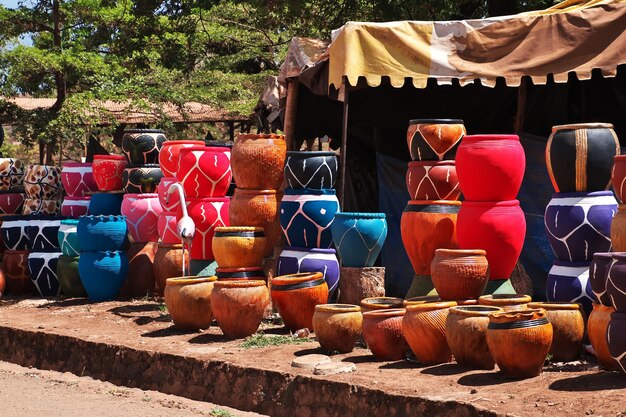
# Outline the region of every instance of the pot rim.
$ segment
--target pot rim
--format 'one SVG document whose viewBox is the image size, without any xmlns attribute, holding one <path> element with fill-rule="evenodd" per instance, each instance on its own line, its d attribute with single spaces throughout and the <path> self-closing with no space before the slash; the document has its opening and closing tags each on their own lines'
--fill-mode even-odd
<svg viewBox="0 0 626 417">
<path fill-rule="evenodd" d="M 475 256 L 479 256 L 486 257 L 486 251 L 482 249 L 447 249 L 441 248 L 435 250 L 435 257 L 437 254 L 448 255 L 459 255 L 459 257 Z"/>
<path fill-rule="evenodd" d="M 614 157 L 614 161 L 619 161 L 626 160 L 626 155 L 615 155 Z"/>
<path fill-rule="evenodd" d="M 500 307 L 495 306 L 477 305 L 467 305 L 465 306 L 455 306 L 450 308 L 450 314 L 454 313 L 460 315 L 468 317 L 489 317 L 490 314 L 505 311 Z"/>
<path fill-rule="evenodd" d="M 467 135 L 462 139 L 462 143 L 465 142 L 476 142 L 492 140 L 514 141 L 519 142 L 520 140 L 518 135 L 514 134 L 478 134 L 474 135 Z"/>
<path fill-rule="evenodd" d="M 554 310 L 569 310 L 580 311 L 582 305 L 578 303 L 564 302 L 553 301 L 543 302 L 537 301 L 535 302 L 531 302 L 527 304 L 529 309 L 537 309 L 542 308 L 547 311 Z"/>
<path fill-rule="evenodd" d="M 204 197 L 188 198 L 186 199 L 187 203 L 188 209 L 192 202 L 201 202 L 205 201 L 212 202 L 230 202 L 231 198 L 226 196 L 224 197 Z"/>
<path fill-rule="evenodd" d="M 457 305 L 456 301 L 437 301 L 433 302 L 424 302 L 426 303 L 408 305 L 406 308 L 406 312 L 413 312 L 418 313 L 436 310 L 448 309 Z"/>
<path fill-rule="evenodd" d="M 425 295 L 427 296 L 423 296 L 411 297 L 413 298 L 403 300 L 403 304 L 405 308 L 406 307 L 410 305 L 420 304 L 432 302 L 438 302 L 442 300 L 439 296 L 431 295 L 432 296 Z"/>
<path fill-rule="evenodd" d="M 62 163 L 62 165 L 63 168 L 68 167 L 92 167 L 92 163 L 90 162 L 84 162 L 69 161 Z"/>
<path fill-rule="evenodd" d="M 336 195 L 336 189 L 319 189 L 321 190 L 311 189 L 307 188 L 299 189 L 286 188 L 284 191 L 284 195 L 294 196 L 315 195 L 313 196 L 330 195 Z"/>
<path fill-rule="evenodd" d="M 65 198 L 64 196 L 63 202 L 68 201 L 86 201 L 91 200 L 91 196 L 66 196 Z"/>
<path fill-rule="evenodd" d="M 181 148 L 180 153 L 181 154 L 193 151 L 206 151 L 218 153 L 222 153 L 229 152 L 230 154 L 230 149 L 226 147 L 205 146 L 204 144 L 203 146 L 197 145 L 199 146 L 194 146 Z"/>
<path fill-rule="evenodd" d="M 28 164 L 28 169 L 30 169 L 33 167 L 43 167 L 49 169 L 58 169 L 60 170 L 61 168 L 57 166 L 53 165 L 49 165 L 33 164 Z"/>
<path fill-rule="evenodd" d="M 279 256 L 283 254 L 282 253 L 286 251 L 290 251 L 306 253 L 315 253 L 332 254 L 336 254 L 336 250 L 332 248 L 308 248 L 293 246 L 284 246 Z"/>
<path fill-rule="evenodd" d="M 183 246 L 181 242 L 181 244 L 175 243 L 177 244 L 173 244 L 163 243 L 159 242 L 158 244 L 159 250 L 160 248 L 171 249 L 183 249 Z"/>
<path fill-rule="evenodd" d="M 320 272 L 299 272 L 301 273 L 289 274 L 285 275 L 277 276 L 272 279 L 272 286 L 281 286 L 292 285 L 302 283 L 309 281 L 313 281 L 323 279 L 323 274 Z"/>
<path fill-rule="evenodd" d="M 243 226 L 224 226 L 222 227 L 216 227 L 214 230 L 214 237 L 222 238 L 223 237 L 237 237 L 236 235 L 232 236 L 218 236 L 218 234 L 227 233 L 233 233 L 237 234 L 242 233 L 252 233 L 254 236 L 242 236 L 240 237 L 266 238 L 265 232 L 263 227 Z"/>
<path fill-rule="evenodd" d="M 339 313 L 361 312 L 361 307 L 356 305 L 335 303 L 336 304 L 320 304 L 315 306 L 315 312 Z"/>
<path fill-rule="evenodd" d="M 611 196 L 614 197 L 614 193 L 609 190 L 604 190 L 602 191 L 580 192 L 571 192 L 557 193 L 553 193 L 551 197 L 551 201 L 554 200 L 566 199 L 577 198 L 582 199 L 586 198 L 601 197 Z"/>
<path fill-rule="evenodd" d="M 401 316 L 404 316 L 406 312 L 406 308 L 397 308 L 393 309 L 386 309 L 369 311 L 363 313 L 363 319 L 389 318 Z"/>
<path fill-rule="evenodd" d="M 461 206 L 462 202 L 461 201 L 451 200 L 409 200 L 407 204 L 407 206 L 412 205 L 426 206 L 427 205 L 440 205 L 457 206 Z"/>
<path fill-rule="evenodd" d="M 78 220 L 85 219 L 85 221 L 101 221 L 99 222 L 106 221 L 122 221 L 126 222 L 126 216 L 122 215 L 81 215 Z"/>
<path fill-rule="evenodd" d="M 94 158 L 94 162 L 97 160 L 121 160 L 126 161 L 126 157 L 124 155 L 110 154 L 108 155 L 94 155 L 93 160 Z"/>
<path fill-rule="evenodd" d="M 515 199 L 514 200 L 492 201 L 463 201 L 462 207 L 516 207 L 520 206 L 519 200 Z"/>
<path fill-rule="evenodd" d="M 235 141 L 236 142 L 239 140 L 245 140 L 266 139 L 270 139 L 285 140 L 285 136 L 272 133 L 270 134 L 251 134 L 247 133 L 245 134 L 238 134 Z"/>
<path fill-rule="evenodd" d="M 248 195 L 278 195 L 283 194 L 279 191 L 281 190 L 269 189 L 260 190 L 258 189 L 250 189 L 238 188 L 239 187 L 235 188 L 234 195 L 239 194 L 237 193 Z"/>
<path fill-rule="evenodd" d="M 160 164 L 156 163 L 151 163 L 149 164 L 128 164 L 125 169 L 125 171 L 128 171 L 132 169 L 144 169 L 142 168 L 157 169 L 157 167 L 160 171 Z"/>
<path fill-rule="evenodd" d="M 241 288 L 260 287 L 262 286 L 267 288 L 266 282 L 262 280 L 230 280 L 222 281 L 218 280 L 214 282 L 214 288 Z"/>
<path fill-rule="evenodd" d="M 613 306 L 607 306 L 603 304 L 594 302 L 592 302 L 592 306 L 594 310 L 612 310 L 614 313 L 615 309 Z M 5 253 L 7 252 L 6 250 Z"/>
<path fill-rule="evenodd" d="M 490 322 L 503 323 L 518 321 L 522 321 L 533 320 L 534 317 L 538 319 L 546 317 L 546 310 L 539 308 L 541 309 L 531 309 L 511 310 L 493 313 L 489 315 Z"/>
<path fill-rule="evenodd" d="M 506 305 L 527 304 L 532 301 L 532 297 L 528 295 L 522 294 L 490 294 L 486 295 L 480 296 L 478 300 L 479 304 L 484 305 Z"/>
<path fill-rule="evenodd" d="M 185 277 L 174 277 L 166 279 L 166 286 L 189 285 L 202 283 L 207 282 L 213 282 L 217 281 L 217 277 L 215 276 L 202 277 L 196 276 L 187 276 Z"/>
<path fill-rule="evenodd" d="M 78 219 L 63 219 L 65 220 L 61 220 L 61 225 L 77 225 L 79 221 Z"/>
<path fill-rule="evenodd" d="M 593 254 L 593 255 L 594 260 L 597 256 L 598 259 L 612 259 L 613 255 L 616 252 L 597 252 Z"/>
<path fill-rule="evenodd" d="M 454 160 L 444 160 L 440 161 L 412 161 L 408 162 L 408 166 L 409 168 L 413 167 L 432 166 L 454 166 L 456 165 Z"/>
<path fill-rule="evenodd" d="M 360 301 L 360 306 L 367 308 L 378 307 L 378 309 L 388 309 L 403 308 L 404 304 L 404 300 L 400 298 L 396 297 L 387 297 L 383 296 L 381 297 L 369 297 L 365 298 Z"/>
<path fill-rule="evenodd" d="M 160 178 L 160 183 L 167 181 L 176 182 L 178 182 L 177 178 L 175 176 L 173 177 L 168 176 L 164 176 Z"/>
<path fill-rule="evenodd" d="M 559 130 L 570 130 L 587 129 L 602 128 L 606 128 L 613 129 L 613 124 L 609 123 L 603 123 L 578 123 L 570 124 L 556 125 L 552 127 L 552 132 L 555 132 Z"/>
<path fill-rule="evenodd" d="M 159 129 L 125 129 L 123 132 L 124 135 L 128 133 L 165 133 L 163 130 Z"/>
<path fill-rule="evenodd" d="M 139 199 L 158 198 L 158 193 L 128 193 L 124 194 L 124 199 L 130 199 L 132 198 Z"/>
<path fill-rule="evenodd" d="M 216 273 L 222 272 L 225 273 L 248 272 L 253 272 L 262 271 L 264 272 L 264 267 L 218 267 L 216 269 Z"/>
<path fill-rule="evenodd" d="M 32 251 L 28 250 L 11 250 L 7 249 L 2 253 L 7 254 L 28 254 Z"/>
<path fill-rule="evenodd" d="M 386 214 L 384 213 L 357 212 L 356 212 L 335 212 L 335 218 L 344 218 L 365 219 L 386 219 Z"/>
<path fill-rule="evenodd" d="M 175 145 L 180 144 L 184 145 L 185 144 L 190 144 L 194 145 L 203 146 L 205 142 L 200 140 L 167 140 L 163 143 L 162 147 Z"/>
<path fill-rule="evenodd" d="M 299 156 L 310 157 L 331 156 L 336 156 L 338 155 L 334 152 L 330 151 L 287 151 L 286 154 L 288 156 Z"/>
<path fill-rule="evenodd" d="M 552 266 L 550 270 L 556 266 L 557 267 L 576 269 L 585 268 L 589 268 L 591 261 L 576 262 L 562 261 L 558 260 L 554 260 Z"/>
<path fill-rule="evenodd" d="M 431 119 L 425 118 L 427 119 L 410 119 L 409 124 L 409 125 L 420 124 L 464 124 L 464 121 L 461 119 L 447 119 L 443 118 L 441 119 L 433 118 L 429 118 Z"/>
<path fill-rule="evenodd" d="M 126 251 L 122 250 L 116 250 L 96 251 L 91 251 L 81 250 L 81 256 L 85 254 L 99 254 L 108 257 L 113 257 L 117 255 L 126 257 Z"/>
</svg>

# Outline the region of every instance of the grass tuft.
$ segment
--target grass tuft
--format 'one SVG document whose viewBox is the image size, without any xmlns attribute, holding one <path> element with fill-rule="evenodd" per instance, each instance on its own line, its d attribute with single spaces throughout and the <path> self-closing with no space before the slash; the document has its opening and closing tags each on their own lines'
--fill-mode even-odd
<svg viewBox="0 0 626 417">
<path fill-rule="evenodd" d="M 294 345 L 312 341 L 314 340 L 310 338 L 295 338 L 291 336 L 279 335 L 265 335 L 262 331 L 246 338 L 239 347 L 246 349 L 250 349 L 263 348 L 271 346 L 290 345 Z"/>
</svg>

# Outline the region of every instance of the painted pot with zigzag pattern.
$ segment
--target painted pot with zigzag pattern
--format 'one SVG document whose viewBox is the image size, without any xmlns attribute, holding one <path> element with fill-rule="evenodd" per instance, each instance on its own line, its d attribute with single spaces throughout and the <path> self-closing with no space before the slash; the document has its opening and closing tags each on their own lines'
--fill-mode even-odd
<svg viewBox="0 0 626 417">
<path fill-rule="evenodd" d="M 159 163 L 162 171 L 165 177 L 175 177 L 178 169 L 178 164 L 181 150 L 185 148 L 199 146 L 204 146 L 204 142 L 195 140 L 169 140 L 164 143 L 159 154 Z"/>
<path fill-rule="evenodd" d="M 121 211 L 122 215 L 126 217 L 129 235 L 131 242 L 157 242 L 159 237 L 158 230 L 158 220 L 159 216 L 163 211 L 156 193 L 145 193 L 143 194 L 125 194 L 122 202 Z"/>
<path fill-rule="evenodd" d="M 335 214 L 335 218 L 332 224 L 331 229 L 334 243 L 341 260 L 343 266 L 350 267 L 369 267 L 373 266 L 381 250 L 387 235 L 387 228 L 386 215 L 383 213 L 358 213 L 340 212 Z"/>
<path fill-rule="evenodd" d="M 293 189 L 302 189 L 306 188 L 319 190 L 324 189 L 330 189 L 334 187 L 337 178 L 338 162 L 336 154 L 330 151 L 321 151 L 317 152 L 307 151 L 288 151 L 284 171 L 286 181 L 289 187 Z"/>
<path fill-rule="evenodd" d="M 455 161 L 412 161 L 408 163 L 408 167 L 405 179 L 410 198 L 413 200 L 458 200 L 460 196 L 461 191 L 457 174 L 456 169 Z"/>
<path fill-rule="evenodd" d="M 581 304 L 586 314 L 589 315 L 592 309 L 592 304 L 595 299 L 589 279 L 589 262 L 568 262 L 556 260 L 550 270 L 546 282 L 546 300 L 553 302 L 560 302 L 577 303 Z"/>
<path fill-rule="evenodd" d="M 55 297 L 59 295 L 61 290 L 57 276 L 57 266 L 58 260 L 62 253 L 59 249 L 53 249 L 52 251 L 30 252 L 28 256 L 28 267 L 31 279 L 35 285 L 39 293 L 43 297 Z"/>
<path fill-rule="evenodd" d="M 124 155 L 129 163 L 135 165 L 155 164 L 159 162 L 159 153 L 163 145 L 167 140 L 162 130 L 144 129 L 126 129 L 122 138 L 122 150 Z"/>
<path fill-rule="evenodd" d="M 229 211 L 231 202 L 229 197 L 206 197 L 204 198 L 192 198 L 188 200 L 187 210 L 195 225 L 195 234 L 191 243 L 190 258 L 196 260 L 213 260 L 214 256 L 212 247 L 212 243 L 216 227 L 230 226 L 230 222 Z M 177 211 L 177 223 L 182 219 L 182 210 Z"/>
<path fill-rule="evenodd" d="M 33 251 L 42 251 L 53 250 L 59 247 L 58 232 L 61 225 L 62 218 L 53 216 L 35 216 L 30 218 L 26 230 L 29 240 L 29 248 Z"/>
<path fill-rule="evenodd" d="M 225 147 L 211 147 L 200 146 L 180 149 L 179 167 L 176 173 L 176 177 L 183 187 L 187 198 L 210 197 L 221 197 L 225 196 L 229 188 L 232 178 L 232 174 L 230 161 L 231 157 L 231 153 L 229 149 Z"/>
<path fill-rule="evenodd" d="M 458 119 L 417 119 L 409 121 L 409 127 L 407 131 L 407 143 L 411 156 L 414 161 L 426 161 L 449 160 L 455 159 L 456 152 L 459 145 L 466 132 L 463 121 Z"/>
<path fill-rule="evenodd" d="M 584 123 L 577 124 L 553 126 L 551 135 L 546 146 L 546 164 L 551 181 L 556 192 L 586 192 L 606 190 L 611 182 L 611 174 L 614 157 L 620 154 L 620 145 L 612 124 L 604 123 Z"/>
</svg>

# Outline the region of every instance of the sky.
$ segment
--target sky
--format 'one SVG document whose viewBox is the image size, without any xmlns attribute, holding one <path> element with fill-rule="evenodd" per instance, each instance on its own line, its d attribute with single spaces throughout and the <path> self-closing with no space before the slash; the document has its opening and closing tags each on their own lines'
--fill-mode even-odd
<svg viewBox="0 0 626 417">
<path fill-rule="evenodd" d="M 0 0 L 0 5 L 7 6 L 5 7 L 13 8 L 17 7 L 18 0 Z"/>
</svg>

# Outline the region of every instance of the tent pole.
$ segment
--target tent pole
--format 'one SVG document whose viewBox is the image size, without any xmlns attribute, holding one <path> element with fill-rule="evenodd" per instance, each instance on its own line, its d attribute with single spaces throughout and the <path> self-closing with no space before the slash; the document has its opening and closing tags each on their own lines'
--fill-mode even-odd
<svg viewBox="0 0 626 417">
<path fill-rule="evenodd" d="M 286 139 L 287 150 L 294 150 L 295 138 L 295 125 L 297 113 L 297 106 L 299 83 L 298 78 L 294 79 L 289 79 L 287 82 L 287 98 L 285 111 L 284 128 L 284 132 Z"/>
<path fill-rule="evenodd" d="M 345 76 L 343 81 L 344 91 L 343 113 L 342 128 L 342 135 L 340 173 L 340 180 L 339 197 L 341 210 L 344 210 L 346 177 L 346 155 L 347 151 L 348 129 L 349 96 L 349 92 L 350 84 Z"/>
<path fill-rule="evenodd" d="M 521 131 L 523 129 L 525 120 L 526 112 L 526 107 L 528 88 L 528 78 L 524 76 L 521 80 L 520 84 L 517 91 L 517 111 L 514 124 L 514 130 L 516 133 Z"/>
</svg>

